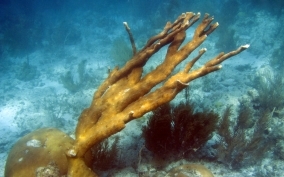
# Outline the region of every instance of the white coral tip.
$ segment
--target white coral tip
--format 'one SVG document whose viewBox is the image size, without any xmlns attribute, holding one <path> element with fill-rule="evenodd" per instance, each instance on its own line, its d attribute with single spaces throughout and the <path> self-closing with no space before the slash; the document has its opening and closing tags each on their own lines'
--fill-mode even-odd
<svg viewBox="0 0 284 177">
<path fill-rule="evenodd" d="M 242 48 L 249 48 L 250 46 L 250 44 L 245 44 L 247 45 L 243 45 Z"/>
</svg>

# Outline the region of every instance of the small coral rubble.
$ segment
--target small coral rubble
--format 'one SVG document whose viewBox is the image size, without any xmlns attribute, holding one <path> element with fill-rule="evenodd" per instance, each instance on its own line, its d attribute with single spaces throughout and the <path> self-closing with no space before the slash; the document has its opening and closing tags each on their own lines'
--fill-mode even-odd
<svg viewBox="0 0 284 177">
<path fill-rule="evenodd" d="M 200 164 L 186 164 L 184 165 L 183 165 L 176 167 L 172 169 L 167 173 L 166 177 L 183 176 L 185 177 L 190 176 L 210 177 L 214 177 L 214 176 L 211 171 L 204 166 Z"/>
</svg>

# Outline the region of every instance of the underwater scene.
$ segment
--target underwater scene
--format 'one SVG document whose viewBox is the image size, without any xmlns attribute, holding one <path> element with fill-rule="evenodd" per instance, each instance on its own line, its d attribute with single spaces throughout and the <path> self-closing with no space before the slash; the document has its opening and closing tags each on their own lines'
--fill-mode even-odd
<svg viewBox="0 0 284 177">
<path fill-rule="evenodd" d="M 0 0 L 0 159 L 0 177 L 82 177 L 175 177 L 284 177 L 284 4 L 283 0 L 140 0 L 100 1 L 82 0 Z"/>
</svg>

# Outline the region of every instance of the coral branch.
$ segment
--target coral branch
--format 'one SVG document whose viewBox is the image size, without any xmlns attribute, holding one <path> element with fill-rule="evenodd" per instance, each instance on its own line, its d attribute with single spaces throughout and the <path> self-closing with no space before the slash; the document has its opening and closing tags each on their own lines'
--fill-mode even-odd
<svg viewBox="0 0 284 177">
<path fill-rule="evenodd" d="M 131 31 L 129 26 L 128 26 L 127 22 L 123 22 L 123 26 L 124 25 L 127 32 L 129 36 L 130 41 L 132 46 L 133 55 L 135 55 L 137 52 L 136 46 L 134 40 L 134 38 Z"/>
<path fill-rule="evenodd" d="M 190 71 L 195 62 L 203 55 L 206 49 L 201 49 L 197 57 L 196 57 L 185 66 L 185 69 L 170 77 L 175 67 L 189 56 L 207 37 L 210 34 L 218 27 L 218 23 L 211 24 L 214 18 L 206 14 L 202 21 L 196 29 L 192 40 L 186 43 L 184 46 L 180 47 L 186 36 L 186 30 L 191 26 L 199 19 L 200 15 L 189 12 L 180 15 L 174 23 L 168 22 L 159 34 L 150 38 L 144 48 L 135 54 L 131 60 L 127 62 L 123 68 L 119 69 L 115 69 L 110 73 L 108 78 L 103 82 L 96 92 L 91 106 L 84 111 L 80 117 L 76 132 L 76 137 L 75 150 L 78 157 L 83 156 L 88 149 L 113 134 L 123 129 L 126 123 L 142 116 L 146 113 L 171 100 L 183 89 L 187 86 L 190 81 L 208 74 L 221 68 L 220 63 L 229 58 L 239 53 L 248 48 L 248 45 L 242 46 L 238 49 L 226 54 L 222 53 L 209 61 L 204 65 L 197 69 Z M 164 61 L 151 72 L 142 77 L 143 67 L 152 55 L 168 44 L 170 44 Z M 155 90 L 151 90 L 163 81 L 165 83 Z"/>
<path fill-rule="evenodd" d="M 67 176 L 73 177 L 82 176 L 90 177 L 97 176 L 90 168 L 90 152 L 91 148 L 110 136 L 122 130 L 127 122 L 140 117 L 161 105 L 170 101 L 193 80 L 220 69 L 221 67 L 220 63 L 229 58 L 238 54 L 249 47 L 249 45 L 242 46 L 236 50 L 226 54 L 222 53 L 210 60 L 202 66 L 192 71 L 191 70 L 196 61 L 206 52 L 206 49 L 201 49 L 198 55 L 185 65 L 185 68 L 173 75 L 173 71 L 177 65 L 183 61 L 199 46 L 203 43 L 208 36 L 218 27 L 218 23 L 212 23 L 213 18 L 206 13 L 201 23 L 197 27 L 194 33 L 192 40 L 181 46 L 186 37 L 186 30 L 199 20 L 200 13 L 195 14 L 191 12 L 187 12 L 180 15 L 173 24 L 168 22 L 160 33 L 150 38 L 146 44 L 141 50 L 137 52 L 132 34 L 127 24 L 124 24 L 131 40 L 134 56 L 121 69 L 116 68 L 110 73 L 108 77 L 99 87 L 95 93 L 90 107 L 82 111 L 78 123 L 75 134 L 76 136 L 75 141 L 59 130 L 41 130 L 31 133 L 20 140 L 11 151 L 6 163 L 5 172 L 6 176 L 27 176 L 27 174 L 34 174 L 38 167 L 47 167 L 50 162 L 54 162 L 59 168 L 60 174 L 66 175 L 68 166 L 68 172 Z M 142 75 L 144 66 L 150 57 L 168 44 L 169 44 L 165 58 L 163 62 L 148 74 Z M 27 150 L 25 137 L 34 142 L 35 133 L 40 142 L 34 147 L 27 147 L 31 150 Z M 46 148 L 46 143 L 49 137 L 53 137 L 50 150 Z M 25 154 L 26 158 L 22 158 L 22 152 L 30 152 Z M 188 165 L 181 168 L 191 168 Z M 37 148 L 39 143 L 41 148 Z M 33 154 L 31 159 L 29 154 Z"/>
</svg>

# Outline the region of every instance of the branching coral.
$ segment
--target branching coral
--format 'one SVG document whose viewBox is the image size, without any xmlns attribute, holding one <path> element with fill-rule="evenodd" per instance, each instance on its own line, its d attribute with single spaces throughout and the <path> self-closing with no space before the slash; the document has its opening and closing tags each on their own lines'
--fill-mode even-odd
<svg viewBox="0 0 284 177">
<path fill-rule="evenodd" d="M 184 69 L 172 75 L 172 73 L 175 67 L 189 56 L 197 47 L 201 45 L 212 32 L 218 27 L 218 23 L 211 24 L 214 18 L 206 14 L 203 20 L 197 27 L 193 35 L 192 40 L 181 46 L 186 37 L 186 30 L 194 24 L 200 17 L 199 13 L 188 12 L 180 15 L 174 23 L 168 22 L 160 33 L 149 39 L 145 46 L 132 57 L 121 69 L 116 68 L 111 72 L 106 80 L 99 86 L 94 95 L 93 100 L 89 108 L 85 109 L 80 116 L 78 124 L 75 133 L 76 137 L 72 147 L 65 152 L 68 159 L 68 176 L 76 177 L 81 176 L 98 176 L 91 171 L 85 163 L 87 152 L 95 145 L 112 135 L 122 130 L 129 121 L 139 118 L 146 113 L 172 100 L 181 91 L 188 86 L 188 83 L 195 79 L 220 69 L 220 63 L 229 58 L 238 54 L 249 47 L 249 45 L 240 46 L 237 50 L 227 53 L 221 53 L 200 67 L 192 71 L 191 70 L 196 61 L 206 52 L 206 49 L 201 49 L 198 55 L 185 65 Z M 167 45 L 169 45 L 165 59 L 156 69 L 142 76 L 143 67 L 152 55 Z M 10 168 L 17 172 L 17 165 Z M 153 89 L 154 87 L 162 82 L 160 87 Z M 6 167 L 11 167 L 11 164 L 7 164 Z M 26 170 L 35 171 L 31 168 Z M 39 162 L 42 157 L 38 157 Z"/>
</svg>

